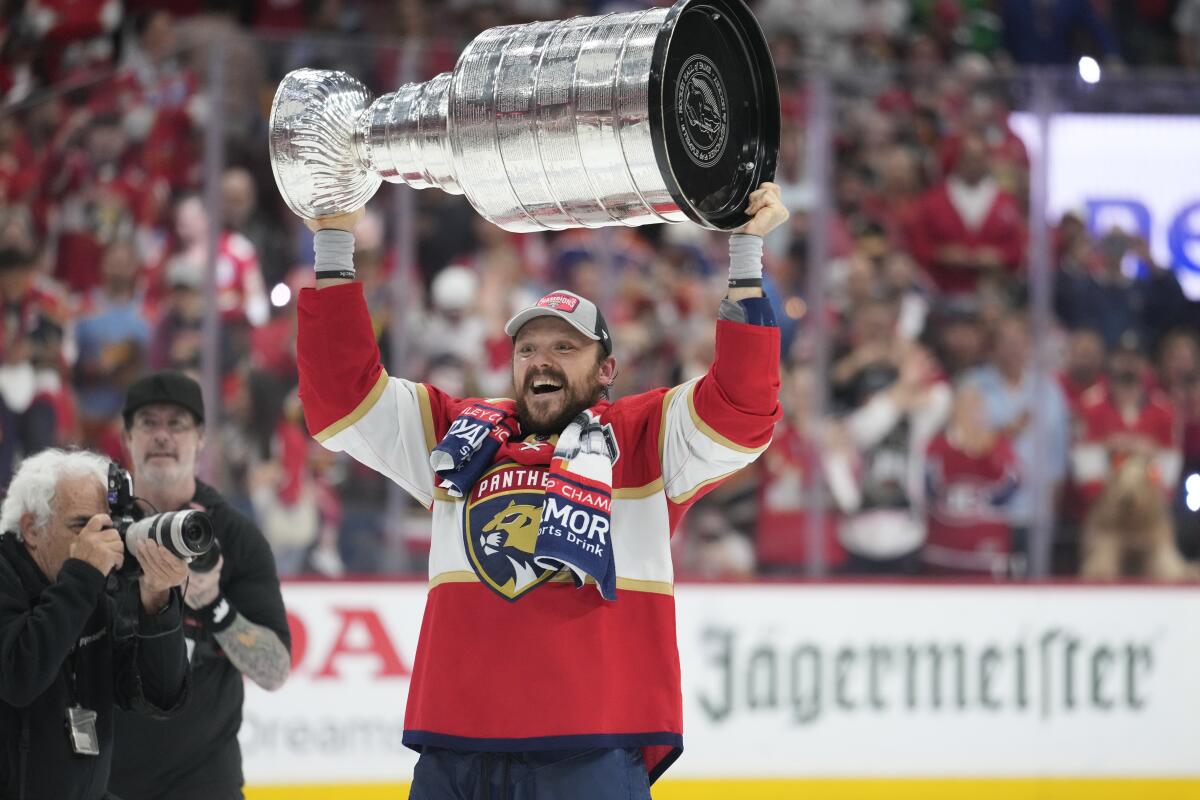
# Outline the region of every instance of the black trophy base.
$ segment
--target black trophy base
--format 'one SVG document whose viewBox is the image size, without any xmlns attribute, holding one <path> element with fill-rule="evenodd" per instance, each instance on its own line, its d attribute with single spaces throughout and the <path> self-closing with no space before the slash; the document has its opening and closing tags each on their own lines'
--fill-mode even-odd
<svg viewBox="0 0 1200 800">
<path fill-rule="evenodd" d="M 655 46 L 651 68 L 650 99 L 652 135 L 658 165 L 674 201 L 696 224 L 728 231 L 745 223 L 748 195 L 763 182 L 774 179 L 780 134 L 780 101 L 776 75 L 764 34 L 743 0 L 687 0 L 674 5 Z"/>
</svg>

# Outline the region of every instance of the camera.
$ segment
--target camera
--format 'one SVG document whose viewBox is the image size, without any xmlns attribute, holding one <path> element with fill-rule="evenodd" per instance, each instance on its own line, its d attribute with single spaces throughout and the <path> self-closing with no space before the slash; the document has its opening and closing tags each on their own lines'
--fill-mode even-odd
<svg viewBox="0 0 1200 800">
<path fill-rule="evenodd" d="M 124 577 L 135 577 L 141 574 L 141 567 L 134 556 L 134 546 L 139 540 L 147 539 L 158 543 L 174 555 L 192 564 L 199 558 L 209 562 L 207 569 L 211 570 L 218 560 L 215 552 L 210 559 L 205 557 L 215 549 L 216 542 L 210 517 L 205 512 L 190 509 L 144 515 L 134 498 L 132 476 L 115 463 L 109 463 L 107 501 L 114 526 L 122 538 L 128 555 L 120 572 Z"/>
<path fill-rule="evenodd" d="M 194 573 L 201 574 L 211 572 L 217 565 L 219 561 L 221 553 L 220 542 L 214 538 L 210 549 L 206 552 L 193 558 L 188 565 L 190 570 Z"/>
</svg>

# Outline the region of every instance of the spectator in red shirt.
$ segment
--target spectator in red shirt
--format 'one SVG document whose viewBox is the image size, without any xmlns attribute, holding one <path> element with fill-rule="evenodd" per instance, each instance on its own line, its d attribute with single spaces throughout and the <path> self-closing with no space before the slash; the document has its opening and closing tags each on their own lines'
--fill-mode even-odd
<svg viewBox="0 0 1200 800">
<path fill-rule="evenodd" d="M 1107 355 L 1104 340 L 1098 332 L 1090 328 L 1081 328 L 1070 333 L 1067 345 L 1066 363 L 1063 370 L 1059 375 L 1059 382 L 1074 417 L 1080 413 L 1083 396 L 1097 386 L 1103 387 L 1105 383 L 1105 362 Z"/>
<path fill-rule="evenodd" d="M 1107 385 L 1106 369 L 1107 349 L 1103 336 L 1093 328 L 1080 328 L 1070 333 L 1067 344 L 1066 359 L 1063 370 L 1058 376 L 1058 381 L 1069 408 L 1072 424 L 1076 429 L 1082 426 L 1084 398 L 1104 393 Z M 1074 552 L 1088 502 L 1079 483 L 1072 478 L 1063 488 L 1061 503 L 1061 539 L 1072 562 L 1076 556 Z M 1074 572 L 1074 565 L 1069 571 Z M 1068 468 L 1073 470 L 1073 464 Z"/>
<path fill-rule="evenodd" d="M 1024 257 L 1026 230 L 1020 209 L 1014 197 L 999 188 L 989 169 L 987 144 L 975 134 L 962 137 L 955 157 L 953 174 L 924 196 L 910 235 L 912 250 L 941 292 L 952 294 L 970 293 L 976 289 L 982 276 L 1012 274 L 1018 271 Z"/>
<path fill-rule="evenodd" d="M 950 574 L 977 574 L 1003 577 L 1008 574 L 1011 548 L 1011 530 L 1003 507 L 1012 497 L 1018 483 L 1016 456 L 1009 441 L 989 424 L 982 394 L 976 387 L 968 384 L 958 389 L 950 422 L 930 443 L 926 458 L 926 487 L 928 494 L 928 535 L 921 555 L 927 571 Z"/>
<path fill-rule="evenodd" d="M 42 71 L 49 80 L 56 81 L 72 69 L 81 70 L 101 65 L 110 60 L 112 55 L 112 41 L 110 36 L 120 24 L 122 8 L 119 0 L 30 0 L 24 4 L 22 27 L 40 42 L 39 51 Z M 4 13 L 12 14 L 19 5 L 12 4 Z"/>
<path fill-rule="evenodd" d="M 837 436 L 826 436 L 814 429 L 810 403 L 817 381 L 811 366 L 797 366 L 787 371 L 782 380 L 781 401 L 786 414 L 777 424 L 771 445 L 757 464 L 758 482 L 755 551 L 760 570 L 769 573 L 800 573 L 813 556 L 809 547 L 810 514 L 819 513 L 824 565 L 830 568 L 841 568 L 847 557 L 838 540 L 838 509 L 829 487 L 852 482 L 849 453 L 836 444 Z M 818 492 L 823 500 L 819 512 L 813 502 Z"/>
<path fill-rule="evenodd" d="M 1184 329 L 1176 329 L 1166 335 L 1161 344 L 1158 376 L 1160 385 L 1165 393 L 1170 396 L 1177 409 L 1181 411 L 1184 419 L 1189 419 L 1185 409 L 1190 395 L 1200 381 L 1200 339 L 1195 332 Z"/>
<path fill-rule="evenodd" d="M 1194 558 L 1200 555 L 1200 509 L 1197 505 L 1197 484 L 1200 479 L 1192 477 L 1200 473 L 1200 338 L 1193 331 L 1178 329 L 1166 335 L 1161 350 L 1159 369 L 1159 380 L 1164 391 L 1170 399 L 1178 415 L 1182 436 L 1182 489 L 1176 508 L 1176 529 L 1178 543 L 1186 556 Z"/>
<path fill-rule="evenodd" d="M 0 244 L 0 487 L 7 488 L 18 455 L 37 452 L 56 443 L 60 426 L 66 424 L 67 395 L 61 380 L 63 365 L 62 345 L 66 311 L 63 301 L 37 282 L 37 253 L 8 237 L 8 230 Z"/>
<path fill-rule="evenodd" d="M 321 449 L 304 431 L 298 399 L 283 383 L 267 372 L 251 372 L 231 378 L 228 384 L 230 395 L 228 405 L 234 425 L 227 429 L 226 447 L 231 467 L 245 470 L 254 514 L 272 550 L 280 575 L 294 575 L 312 569 L 335 577 L 343 571 L 337 551 L 337 531 L 341 514 L 340 502 L 314 466 L 313 455 Z"/>
<path fill-rule="evenodd" d="M 135 224 L 134 212 L 148 188 L 145 174 L 132 157 L 121 118 L 113 112 L 103 112 L 87 120 L 80 148 L 70 150 L 61 157 L 48 160 L 45 165 L 48 197 L 59 206 L 55 218 L 58 236 L 56 274 L 73 292 L 84 293 L 95 287 L 100 281 L 100 265 L 105 249 L 115 241 L 131 239 Z"/>
<path fill-rule="evenodd" d="M 277 290 L 273 291 L 272 318 L 268 323 L 252 330 L 250 340 L 250 363 L 255 370 L 269 373 L 286 385 L 294 385 L 297 381 L 295 342 L 297 329 L 297 301 L 301 290 L 314 285 L 313 269 L 309 266 L 301 265 L 294 269 L 283 285 L 287 291 Z"/>
<path fill-rule="evenodd" d="M 247 322 L 254 327 L 263 324 L 269 319 L 270 307 L 255 248 L 251 242 L 241 233 L 226 231 L 219 235 L 216 258 L 217 304 L 225 324 Z M 180 200 L 175 210 L 175 230 L 179 244 L 175 252 L 168 261 L 168 271 L 173 264 L 183 262 L 205 269 L 208 263 L 209 251 L 209 220 L 203 203 L 198 196 L 190 195 Z"/>
<path fill-rule="evenodd" d="M 991 66 L 984 60 L 980 61 L 975 55 L 958 61 L 958 73 L 963 76 L 967 94 L 957 125 L 960 132 L 947 140 L 943 155 L 953 158 L 962 136 L 972 134 L 979 136 L 987 144 L 990 172 L 1000 188 L 1015 197 L 1022 197 L 1027 192 L 1029 160 L 1024 142 L 1010 127 L 1010 105 L 996 89 Z"/>
<path fill-rule="evenodd" d="M 918 161 L 911 148 L 903 145 L 894 145 L 883 152 L 877 161 L 879 186 L 863 199 L 864 210 L 881 224 L 891 245 L 901 246 L 905 243 L 904 233 L 914 224 L 919 205 L 921 184 Z"/>
<path fill-rule="evenodd" d="M 1072 453 L 1075 483 L 1081 488 L 1084 505 L 1092 504 L 1103 490 L 1105 483 L 1124 459 L 1131 455 L 1142 455 L 1149 461 L 1151 478 L 1167 493 L 1172 493 L 1179 479 L 1181 464 L 1181 453 L 1175 414 L 1168 397 L 1158 390 L 1149 388 L 1149 365 L 1136 335 L 1126 334 L 1110 357 L 1107 387 L 1097 386 L 1083 394 L 1080 415 L 1080 431 Z"/>
<path fill-rule="evenodd" d="M 261 269 L 265 286 L 272 287 L 289 279 L 288 271 L 295 265 L 287 228 L 269 214 L 261 205 L 258 185 L 250 171 L 243 167 L 231 167 L 224 172 L 221 179 L 222 210 L 224 229 L 242 234 L 252 243 L 261 263 Z"/>
<path fill-rule="evenodd" d="M 157 189 L 164 184 L 177 190 L 197 187 L 201 176 L 202 155 L 196 135 L 205 122 L 205 99 L 201 96 L 198 77 L 185 66 L 176 23 L 170 10 L 161 7 L 133 16 L 133 33 L 123 57 L 120 75 L 112 88 L 131 135 L 138 142 L 140 162 Z M 147 210 L 145 214 L 158 213 L 156 208 Z"/>
<path fill-rule="evenodd" d="M 0 117 L 0 203 L 17 201 L 27 196 L 32 188 L 38 181 L 33 149 L 29 145 L 27 133 L 15 113 Z"/>
<path fill-rule="evenodd" d="M 303 0 L 253 0 L 252 23 L 254 28 L 272 31 L 303 31 L 307 22 L 305 10 L 308 4 Z"/>
</svg>

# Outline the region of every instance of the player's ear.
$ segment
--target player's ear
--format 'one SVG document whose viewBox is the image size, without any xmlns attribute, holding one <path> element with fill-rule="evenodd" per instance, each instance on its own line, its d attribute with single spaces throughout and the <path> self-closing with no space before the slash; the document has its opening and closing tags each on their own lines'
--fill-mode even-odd
<svg viewBox="0 0 1200 800">
<path fill-rule="evenodd" d="M 598 376 L 600 384 L 606 387 L 611 387 L 615 381 L 617 369 L 615 357 L 607 356 L 598 364 Z"/>
</svg>

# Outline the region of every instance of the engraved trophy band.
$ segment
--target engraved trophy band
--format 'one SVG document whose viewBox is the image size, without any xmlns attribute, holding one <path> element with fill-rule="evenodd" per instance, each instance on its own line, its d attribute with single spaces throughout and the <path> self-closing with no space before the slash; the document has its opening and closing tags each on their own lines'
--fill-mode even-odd
<svg viewBox="0 0 1200 800">
<path fill-rule="evenodd" d="M 364 205 L 384 180 L 465 195 L 477 212 L 497 226 L 514 232 L 691 221 L 709 228 L 727 230 L 744 224 L 748 193 L 774 176 L 779 139 L 779 90 L 763 31 L 742 0 L 680 0 L 671 7 L 492 28 L 477 36 L 461 54 L 453 71 L 373 99 L 361 82 L 342 72 L 301 69 L 289 73 L 280 84 L 272 106 L 269 135 L 272 168 L 282 196 L 293 211 L 306 219 L 346 213 Z"/>
</svg>

